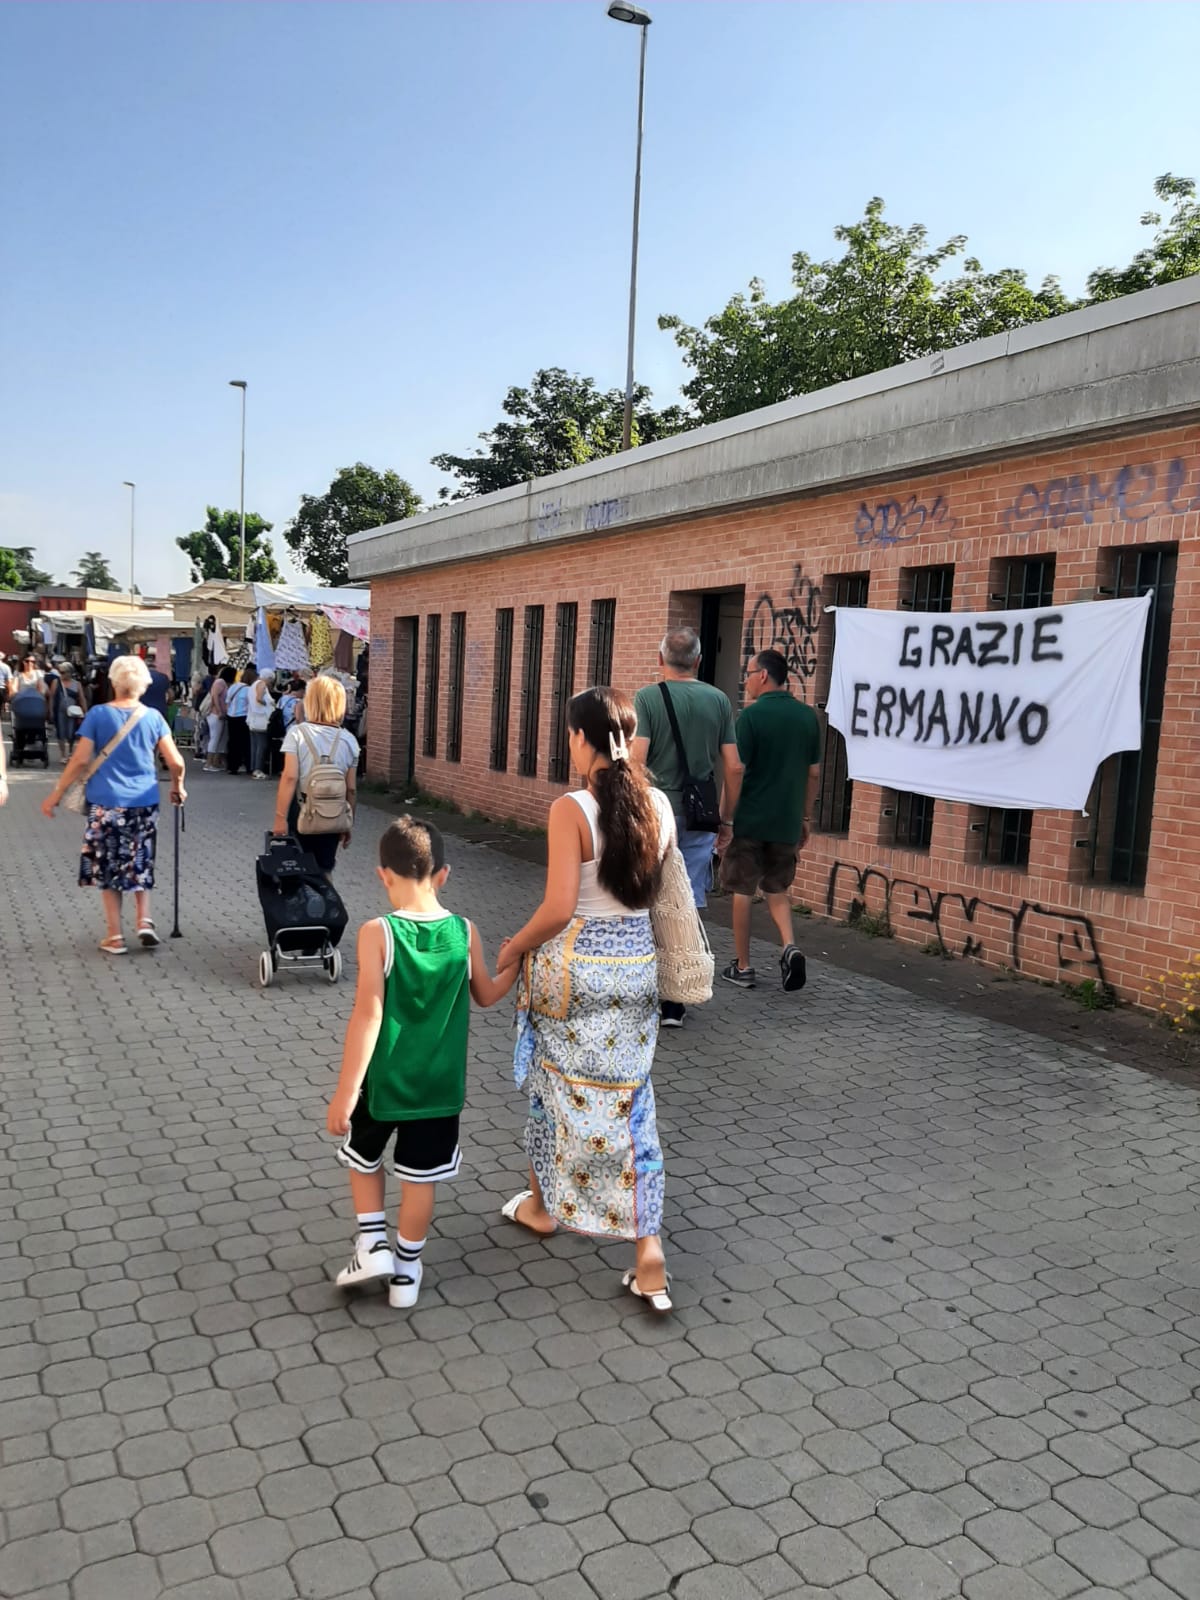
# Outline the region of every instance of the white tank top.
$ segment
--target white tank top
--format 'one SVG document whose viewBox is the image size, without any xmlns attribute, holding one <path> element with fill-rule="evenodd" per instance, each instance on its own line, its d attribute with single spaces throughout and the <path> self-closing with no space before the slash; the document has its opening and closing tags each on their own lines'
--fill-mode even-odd
<svg viewBox="0 0 1200 1600">
<path fill-rule="evenodd" d="M 588 821 L 593 845 L 593 861 L 581 863 L 579 893 L 575 915 L 592 918 L 611 918 L 649 915 L 648 910 L 631 910 L 598 883 L 598 863 L 603 843 L 598 824 L 598 803 L 589 790 L 572 791 L 572 797 L 580 807 Z M 651 793 L 658 813 L 660 826 L 660 856 L 664 855 L 674 836 L 675 822 L 669 803 L 661 791 L 652 788 Z"/>
</svg>

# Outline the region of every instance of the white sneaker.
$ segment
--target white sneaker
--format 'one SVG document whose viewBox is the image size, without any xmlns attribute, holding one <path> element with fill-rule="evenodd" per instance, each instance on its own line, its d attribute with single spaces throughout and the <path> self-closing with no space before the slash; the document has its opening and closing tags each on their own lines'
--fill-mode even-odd
<svg viewBox="0 0 1200 1600">
<path fill-rule="evenodd" d="M 423 1271 L 422 1262 L 412 1263 L 398 1263 L 404 1270 L 391 1276 L 389 1287 L 389 1304 L 394 1309 L 411 1309 L 417 1302 Z"/>
<path fill-rule="evenodd" d="M 391 1278 L 395 1271 L 396 1264 L 392 1248 L 386 1237 L 368 1236 L 359 1235 L 356 1239 L 354 1250 L 349 1263 L 337 1274 L 336 1283 L 338 1287 L 351 1287 L 382 1278 Z"/>
</svg>

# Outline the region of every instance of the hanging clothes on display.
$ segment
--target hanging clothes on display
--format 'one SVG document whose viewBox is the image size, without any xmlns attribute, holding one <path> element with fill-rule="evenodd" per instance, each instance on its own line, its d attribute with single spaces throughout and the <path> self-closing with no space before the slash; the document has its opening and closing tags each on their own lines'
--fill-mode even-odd
<svg viewBox="0 0 1200 1600">
<path fill-rule="evenodd" d="M 205 667 L 205 638 L 203 624 L 198 616 L 194 623 L 191 657 L 191 670 L 193 674 L 203 674 Z"/>
<path fill-rule="evenodd" d="M 228 657 L 220 625 L 212 614 L 205 619 L 203 627 L 204 638 L 203 651 L 203 661 L 210 672 L 227 663 Z"/>
<path fill-rule="evenodd" d="M 311 619 L 309 646 L 309 661 L 314 669 L 318 670 L 332 662 L 334 650 L 332 632 L 329 621 L 322 613 L 315 613 Z"/>
<path fill-rule="evenodd" d="M 286 612 L 275 651 L 276 670 L 297 673 L 310 670 L 310 661 L 302 624 L 294 612 L 290 609 Z"/>
<path fill-rule="evenodd" d="M 271 636 L 267 623 L 264 608 L 258 608 L 255 635 L 255 660 L 259 675 L 275 669 L 275 654 Z"/>
</svg>

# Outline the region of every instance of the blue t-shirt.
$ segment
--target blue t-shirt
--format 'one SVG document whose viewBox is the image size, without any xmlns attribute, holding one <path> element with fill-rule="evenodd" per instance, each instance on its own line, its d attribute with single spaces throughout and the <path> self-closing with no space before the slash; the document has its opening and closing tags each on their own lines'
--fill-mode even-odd
<svg viewBox="0 0 1200 1600">
<path fill-rule="evenodd" d="M 236 683 L 229 686 L 227 702 L 227 716 L 236 718 L 247 717 L 249 705 L 250 686 L 243 683 Z"/>
<path fill-rule="evenodd" d="M 147 708 L 138 723 L 86 784 L 86 798 L 89 803 L 107 808 L 157 806 L 160 801 L 155 756 L 156 745 L 170 733 L 165 719 L 155 710 Z M 84 718 L 79 730 L 79 738 L 92 741 L 96 757 L 133 713 L 111 705 L 93 706 Z"/>
<path fill-rule="evenodd" d="M 165 718 L 168 710 L 167 697 L 170 685 L 170 681 L 167 675 L 155 669 L 151 669 L 151 685 L 141 697 L 141 702 Z"/>
</svg>

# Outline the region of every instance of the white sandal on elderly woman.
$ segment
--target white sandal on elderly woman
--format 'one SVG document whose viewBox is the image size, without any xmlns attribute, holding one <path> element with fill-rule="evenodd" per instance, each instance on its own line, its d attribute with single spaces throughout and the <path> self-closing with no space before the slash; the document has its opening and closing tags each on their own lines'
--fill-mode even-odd
<svg viewBox="0 0 1200 1600">
<path fill-rule="evenodd" d="M 666 1279 L 668 1288 L 660 1291 L 643 1291 L 638 1284 L 635 1270 L 629 1270 L 623 1276 L 622 1283 L 634 1296 L 646 1302 L 655 1313 L 662 1315 L 671 1312 L 673 1307 L 669 1294 L 670 1274 Z"/>
<path fill-rule="evenodd" d="M 527 1201 L 535 1198 L 533 1191 L 529 1189 L 525 1189 L 514 1196 L 502 1207 L 501 1214 L 504 1219 L 514 1223 L 541 1238 L 549 1237 L 557 1228 L 553 1228 L 544 1231 L 533 1228 L 527 1223 L 521 1220 L 517 1214 L 522 1205 Z"/>
</svg>

